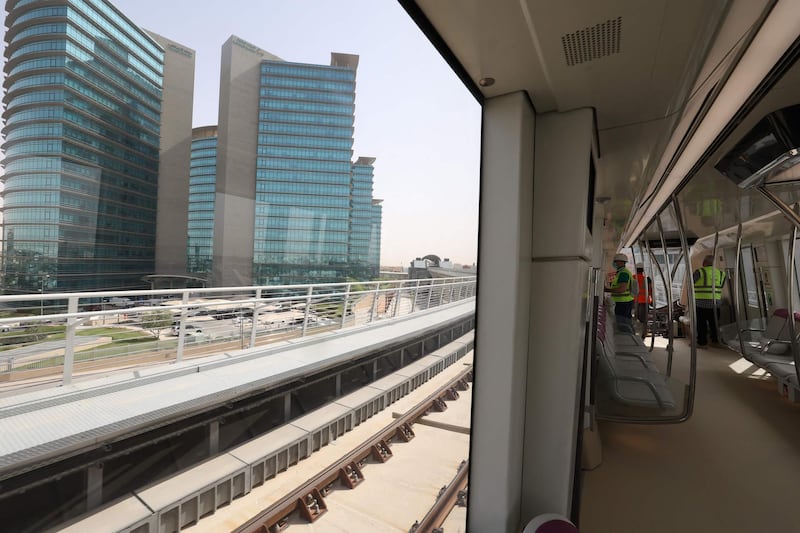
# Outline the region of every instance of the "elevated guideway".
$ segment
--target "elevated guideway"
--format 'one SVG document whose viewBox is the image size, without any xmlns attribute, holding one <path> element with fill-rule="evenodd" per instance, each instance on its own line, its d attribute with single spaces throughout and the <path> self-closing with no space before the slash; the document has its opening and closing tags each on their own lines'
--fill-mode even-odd
<svg viewBox="0 0 800 533">
<path fill-rule="evenodd" d="M 329 401 L 351 391 L 366 373 L 371 382 L 421 357 L 474 328 L 474 298 L 469 298 L 383 321 L 274 342 L 268 345 L 228 351 L 200 358 L 118 372 L 105 377 L 0 399 L 0 482 L 4 488 L 0 508 L 24 508 L 26 499 L 45 495 L 34 489 L 71 479 L 57 490 L 77 491 L 81 500 L 77 513 L 93 508 L 116 497 L 144 478 L 137 462 L 151 458 L 140 450 L 156 449 L 152 444 L 165 441 L 170 454 L 181 450 L 201 460 L 243 440 L 240 435 L 254 430 L 251 426 L 277 425 L 303 413 L 315 402 Z M 69 511 L 52 511 L 55 522 L 69 518 Z M 175 468 L 185 468 L 187 459 L 180 460 Z M 267 407 L 258 415 L 259 406 Z"/>
</svg>

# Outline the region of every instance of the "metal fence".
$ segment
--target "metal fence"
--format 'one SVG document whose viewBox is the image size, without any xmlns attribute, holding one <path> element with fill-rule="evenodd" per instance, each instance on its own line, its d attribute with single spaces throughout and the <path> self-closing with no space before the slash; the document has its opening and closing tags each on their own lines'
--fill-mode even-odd
<svg viewBox="0 0 800 533">
<path fill-rule="evenodd" d="M 62 375 L 63 384 L 70 384 L 74 370 L 106 369 L 167 361 L 257 347 L 266 343 L 349 327 L 361 326 L 475 297 L 476 277 L 252 287 L 10 295 L 0 297 L 0 380 L 14 380 L 32 377 Z"/>
</svg>

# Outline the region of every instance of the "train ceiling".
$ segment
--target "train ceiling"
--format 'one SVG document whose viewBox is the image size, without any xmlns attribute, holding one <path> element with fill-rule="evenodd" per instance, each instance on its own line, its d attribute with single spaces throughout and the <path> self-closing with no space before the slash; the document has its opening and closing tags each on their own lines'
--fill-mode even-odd
<svg viewBox="0 0 800 533">
<path fill-rule="evenodd" d="M 473 91 L 489 97 L 525 90 L 538 113 L 591 107 L 595 109 L 600 157 L 597 163 L 596 197 L 609 197 L 604 248 L 611 250 L 638 237 L 675 190 L 685 211 L 689 233 L 700 237 L 728 227 L 742 215 L 760 216 L 775 209 L 755 192 L 739 189 L 712 167 L 766 113 L 798 101 L 799 69 L 792 68 L 732 130 L 726 132 L 727 138 L 700 164 L 699 157 L 730 123 L 730 114 L 739 109 L 774 63 L 769 57 L 779 57 L 798 32 L 794 27 L 780 27 L 779 13 L 786 3 L 764 0 L 595 0 L 434 0 L 400 1 L 412 12 L 417 9 L 433 27 L 428 36 L 440 40 L 464 70 Z M 758 40 L 768 33 L 773 37 L 764 44 Z M 787 187 L 784 199 L 796 201 Z M 741 69 L 761 57 L 755 68 Z M 744 69 L 753 79 L 741 78 Z M 686 183 L 690 171 L 694 178 Z"/>
</svg>

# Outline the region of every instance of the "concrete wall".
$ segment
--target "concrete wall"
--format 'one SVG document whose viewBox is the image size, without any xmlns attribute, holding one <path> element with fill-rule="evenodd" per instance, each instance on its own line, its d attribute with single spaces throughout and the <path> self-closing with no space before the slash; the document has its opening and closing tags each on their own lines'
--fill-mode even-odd
<svg viewBox="0 0 800 533">
<path fill-rule="evenodd" d="M 189 176 L 191 145 L 194 81 L 195 51 L 152 32 L 148 32 L 165 50 L 163 101 L 162 106 L 156 241 L 156 274 L 186 274 Z"/>
</svg>

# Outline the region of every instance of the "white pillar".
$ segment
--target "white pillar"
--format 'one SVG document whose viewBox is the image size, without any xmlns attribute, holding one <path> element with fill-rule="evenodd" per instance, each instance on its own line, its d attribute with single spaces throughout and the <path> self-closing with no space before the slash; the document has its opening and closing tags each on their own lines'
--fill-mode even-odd
<svg viewBox="0 0 800 533">
<path fill-rule="evenodd" d="M 483 108 L 481 171 L 479 263 L 480 271 L 477 323 L 470 472 L 469 531 L 511 532 L 518 530 L 520 514 L 520 489 L 522 482 L 522 463 L 526 368 L 530 297 L 531 233 L 533 186 L 533 150 L 535 115 L 527 96 L 522 92 L 485 100 Z"/>
<path fill-rule="evenodd" d="M 542 513 L 558 513 L 570 517 L 573 502 L 573 481 L 575 470 L 579 415 L 584 407 L 580 389 L 586 341 L 587 297 L 592 251 L 590 206 L 594 204 L 589 184 L 594 126 L 592 111 L 588 108 L 562 113 L 550 113 L 536 116 L 534 189 L 533 196 L 533 230 L 531 308 L 525 415 L 525 434 L 522 467 L 522 497 L 521 524 Z"/>
<path fill-rule="evenodd" d="M 88 512 L 98 507 L 102 504 L 103 480 L 103 463 L 98 463 L 92 465 L 87 468 L 87 498 L 86 503 Z"/>
<path fill-rule="evenodd" d="M 209 456 L 215 456 L 219 451 L 219 421 L 213 421 L 208 425 L 209 435 Z"/>
<path fill-rule="evenodd" d="M 291 416 L 291 392 L 284 393 L 284 422 L 289 421 Z"/>
</svg>

